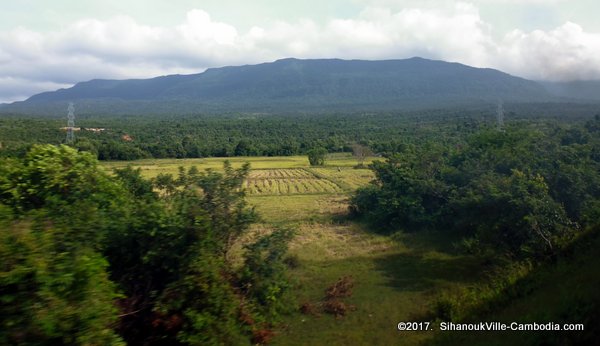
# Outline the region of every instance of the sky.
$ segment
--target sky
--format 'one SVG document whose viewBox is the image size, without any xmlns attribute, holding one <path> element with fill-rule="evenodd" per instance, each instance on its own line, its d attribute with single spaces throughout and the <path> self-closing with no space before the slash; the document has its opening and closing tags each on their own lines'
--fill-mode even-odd
<svg viewBox="0 0 600 346">
<path fill-rule="evenodd" d="M 199 73 L 210 67 L 262 63 L 284 58 L 401 59 L 415 56 L 457 62 L 478 67 L 491 67 L 527 79 L 561 81 L 600 79 L 600 21 L 596 19 L 600 10 L 599 0 L 419 0 L 287 0 L 100 0 L 0 0 L 0 103 L 21 100 L 40 92 L 69 87 L 78 82 L 99 78 L 110 79 L 147 78 L 161 75 Z"/>
</svg>

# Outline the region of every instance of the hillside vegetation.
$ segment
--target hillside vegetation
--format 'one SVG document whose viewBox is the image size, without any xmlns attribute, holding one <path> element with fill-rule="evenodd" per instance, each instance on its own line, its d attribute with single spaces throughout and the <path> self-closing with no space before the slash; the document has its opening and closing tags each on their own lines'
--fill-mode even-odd
<svg viewBox="0 0 600 346">
<path fill-rule="evenodd" d="M 366 61 L 362 60 L 320 59 L 311 60 L 285 59 L 263 64 L 212 68 L 200 74 L 163 76 L 150 79 L 126 80 L 93 80 L 79 83 L 70 88 L 34 95 L 27 100 L 2 107 L 7 112 L 46 113 L 50 111 L 62 111 L 66 102 L 76 102 L 81 112 L 98 114 L 107 113 L 143 114 L 148 113 L 158 114 L 193 113 L 210 111 L 277 112 L 352 111 L 375 111 L 399 109 L 429 109 L 439 107 L 478 105 L 496 103 L 500 100 L 507 102 L 545 102 L 554 99 L 540 84 L 491 69 L 476 68 L 460 64 L 417 58 L 401 60 Z"/>
</svg>

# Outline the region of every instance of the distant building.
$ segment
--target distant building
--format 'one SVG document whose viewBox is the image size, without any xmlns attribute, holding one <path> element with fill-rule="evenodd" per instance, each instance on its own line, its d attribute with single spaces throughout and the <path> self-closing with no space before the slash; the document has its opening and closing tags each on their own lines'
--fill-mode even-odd
<svg viewBox="0 0 600 346">
<path fill-rule="evenodd" d="M 108 129 L 104 128 L 91 128 L 73 127 L 72 130 L 75 131 L 89 131 L 97 133 L 106 131 Z M 60 129 L 65 131 L 68 130 L 69 127 L 61 127 Z"/>
<path fill-rule="evenodd" d="M 103 128 L 86 128 L 83 130 L 89 131 L 96 132 L 96 133 L 105 131 L 107 129 Z"/>
</svg>

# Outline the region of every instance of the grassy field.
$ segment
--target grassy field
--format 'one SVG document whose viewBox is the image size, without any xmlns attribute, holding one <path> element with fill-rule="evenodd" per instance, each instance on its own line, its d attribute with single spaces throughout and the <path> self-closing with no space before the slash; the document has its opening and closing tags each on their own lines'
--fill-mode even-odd
<svg viewBox="0 0 600 346">
<path fill-rule="evenodd" d="M 248 179 L 245 181 L 244 186 L 250 195 L 283 195 L 298 194 L 302 195 L 309 194 L 330 194 L 343 192 L 343 188 L 330 179 L 322 178 L 305 169 L 263 169 L 261 170 L 255 170 L 250 173 Z"/>
<path fill-rule="evenodd" d="M 210 169 L 218 171 L 222 169 L 224 160 L 228 160 L 234 168 L 240 167 L 246 162 L 250 163 L 252 170 L 244 183 L 244 187 L 250 197 L 257 196 L 286 196 L 295 195 L 301 200 L 305 201 L 316 198 L 303 197 L 307 195 L 335 195 L 346 194 L 367 183 L 374 178 L 372 172 L 367 168 L 355 169 L 356 161 L 350 154 L 330 154 L 325 166 L 317 168 L 311 168 L 305 156 L 274 157 L 244 157 L 193 159 L 151 159 L 126 162 L 121 161 L 105 162 L 101 166 L 109 172 L 116 168 L 123 168 L 128 165 L 141 169 L 143 176 L 150 178 L 156 177 L 159 173 L 177 175 L 179 166 L 187 167 L 196 166 L 199 170 Z M 265 209 L 258 202 L 257 207 L 262 209 L 268 214 L 273 214 Z M 287 203 L 298 204 L 292 199 L 287 199 Z M 371 162 L 374 158 L 370 158 L 365 163 Z M 272 205 L 265 199 L 266 204 Z M 312 213 L 314 208 L 309 208 Z"/>
<path fill-rule="evenodd" d="M 335 155 L 328 158 L 324 167 L 310 167 L 306 157 L 238 157 L 229 159 L 235 168 L 249 161 L 252 169 L 244 185 L 248 193 L 248 201 L 260 213 L 262 221 L 253 227 L 253 234 L 270 232 L 279 226 L 296 229 L 296 235 L 290 247 L 290 255 L 297 259 L 298 265 L 291 269 L 296 303 L 300 306 L 322 306 L 326 288 L 342 277 L 350 276 L 354 284 L 352 295 L 344 299 L 344 303 L 352 309 L 344 316 L 335 316 L 324 313 L 303 313 L 298 310 L 284 317 L 272 343 L 276 345 L 413 345 L 432 339 L 434 332 L 398 332 L 396 326 L 399 321 L 416 321 L 428 311 L 436 294 L 439 290 L 467 284 L 477 279 L 479 263 L 470 258 L 452 254 L 450 241 L 425 234 L 414 235 L 398 233 L 393 237 L 377 234 L 346 218 L 349 193 L 372 180 L 374 176 L 370 170 L 352 168 L 358 163 L 349 155 Z M 118 162 L 103 163 L 103 167 L 109 170 L 129 164 L 141 168 L 144 176 L 153 177 L 160 173 L 177 173 L 178 166 L 220 169 L 224 160 L 219 158 L 188 160 L 142 160 L 128 163 Z M 393 230 L 379 230 L 383 233 Z"/>
<path fill-rule="evenodd" d="M 195 166 L 202 170 L 210 168 L 217 170 L 222 169 L 223 162 L 227 160 L 231 163 L 233 167 L 240 167 L 246 162 L 250 163 L 253 170 L 268 169 L 278 169 L 309 168 L 309 163 L 306 156 L 281 156 L 279 157 L 241 157 L 219 158 L 179 159 L 148 159 L 132 161 L 108 161 L 102 163 L 102 167 L 109 171 L 115 168 L 122 168 L 131 165 L 141 169 L 144 176 L 149 177 L 153 177 L 161 173 L 168 173 L 177 174 L 178 167 L 182 166 L 187 167 Z M 350 169 L 357 164 L 350 154 L 344 153 L 330 154 L 326 160 L 325 168 L 338 170 L 337 168 Z M 378 158 L 369 158 L 364 162 L 367 164 Z M 366 168 L 362 172 L 369 172 Z"/>
</svg>

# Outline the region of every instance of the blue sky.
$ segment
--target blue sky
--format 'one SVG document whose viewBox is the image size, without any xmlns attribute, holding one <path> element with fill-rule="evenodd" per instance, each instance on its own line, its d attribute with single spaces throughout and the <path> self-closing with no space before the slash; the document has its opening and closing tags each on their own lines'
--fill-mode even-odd
<svg viewBox="0 0 600 346">
<path fill-rule="evenodd" d="M 600 22 L 594 18 L 600 11 L 600 2 L 588 0 L 474 0 L 470 1 L 390 0 L 325 0 L 283 1 L 265 0 L 245 1 L 223 0 L 129 0 L 77 1 L 16 0 L 0 4 L 0 102 L 20 100 L 39 92 L 70 86 L 76 82 L 97 78 L 142 78 L 174 73 L 195 73 L 211 67 L 257 63 L 288 57 L 306 58 L 399 59 L 415 56 L 459 62 L 474 66 L 495 68 L 530 79 L 561 80 L 600 79 Z"/>
</svg>

